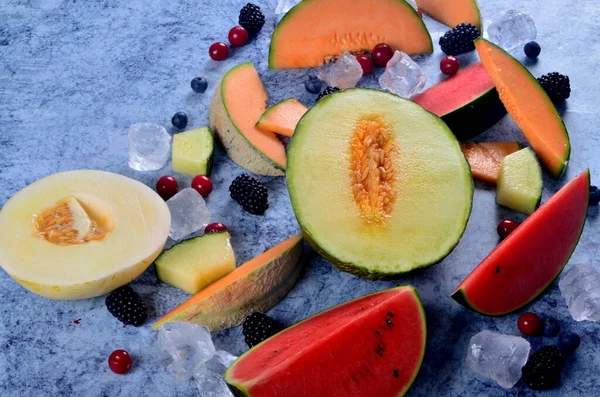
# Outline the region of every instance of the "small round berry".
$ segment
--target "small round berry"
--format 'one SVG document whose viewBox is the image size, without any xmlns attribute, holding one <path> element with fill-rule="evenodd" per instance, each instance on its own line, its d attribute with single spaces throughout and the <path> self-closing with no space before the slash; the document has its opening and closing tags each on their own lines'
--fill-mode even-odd
<svg viewBox="0 0 600 397">
<path fill-rule="evenodd" d="M 194 92 L 199 93 L 203 93 L 207 90 L 208 84 L 207 80 L 205 78 L 201 77 L 195 77 L 191 82 L 191 87 Z"/>
<path fill-rule="evenodd" d="M 378 67 L 385 67 L 394 54 L 390 46 L 383 43 L 381 43 L 376 45 L 373 49 L 371 54 L 371 58 L 374 64 Z"/>
<path fill-rule="evenodd" d="M 183 129 L 187 126 L 188 122 L 188 118 L 186 113 L 184 112 L 178 112 L 172 117 L 171 121 L 173 126 L 178 129 Z"/>
<path fill-rule="evenodd" d="M 535 336 L 540 334 L 543 330 L 543 322 L 541 318 L 536 314 L 531 312 L 527 312 L 518 317 L 518 327 L 521 332 L 525 335 L 530 336 Z"/>
<path fill-rule="evenodd" d="M 423 13 L 418 7 L 416 10 L 418 14 L 422 19 L 423 17 Z"/>
<path fill-rule="evenodd" d="M 127 351 L 123 350 L 116 350 L 111 353 L 108 359 L 108 363 L 109 367 L 114 373 L 119 374 L 126 374 L 131 369 L 133 362 L 131 357 Z"/>
<path fill-rule="evenodd" d="M 156 185 L 156 191 L 165 201 L 169 199 L 175 195 L 178 191 L 178 181 L 172 176 L 166 175 L 159 178 Z"/>
<path fill-rule="evenodd" d="M 534 59 L 538 57 L 541 51 L 541 47 L 540 46 L 537 42 L 533 41 L 531 41 L 526 44 L 524 48 L 525 55 L 529 58 Z"/>
<path fill-rule="evenodd" d="M 543 332 L 544 336 L 551 337 L 556 337 L 560 331 L 560 325 L 556 319 L 551 317 L 544 319 L 544 327 Z"/>
<path fill-rule="evenodd" d="M 322 86 L 322 83 L 320 79 L 313 75 L 311 75 L 305 83 L 305 88 L 309 93 L 314 94 L 319 94 L 321 90 Z"/>
<path fill-rule="evenodd" d="M 559 349 L 563 351 L 566 354 L 570 354 L 577 349 L 580 345 L 581 341 L 579 335 L 572 332 L 562 331 L 558 336 L 558 345 Z"/>
<path fill-rule="evenodd" d="M 504 239 L 510 235 L 519 225 L 518 223 L 508 219 L 505 219 L 500 222 L 497 227 L 497 232 L 499 236 L 503 239 Z"/>
<path fill-rule="evenodd" d="M 194 177 L 190 186 L 194 189 L 205 198 L 209 196 L 213 189 L 213 184 L 209 177 L 203 175 L 199 175 Z"/>
<path fill-rule="evenodd" d="M 600 204 L 600 189 L 596 186 L 590 186 L 590 188 L 589 205 L 594 206 L 596 206 Z"/>
<path fill-rule="evenodd" d="M 221 42 L 217 42 L 217 43 L 212 44 L 209 49 L 209 54 L 212 59 L 216 61 L 220 61 L 224 60 L 228 57 L 229 53 L 229 49 L 227 45 L 225 43 Z"/>
<path fill-rule="evenodd" d="M 456 57 L 452 56 L 446 56 L 441 60 L 440 65 L 440 69 L 444 75 L 452 76 L 455 75 L 458 71 L 460 67 L 460 62 Z"/>
<path fill-rule="evenodd" d="M 224 224 L 220 223 L 212 223 L 208 225 L 207 225 L 204 231 L 205 234 L 215 233 L 220 232 L 224 232 L 228 231 L 228 229 Z"/>
<path fill-rule="evenodd" d="M 230 31 L 228 35 L 229 41 L 233 47 L 239 47 L 243 46 L 247 43 L 248 39 L 248 32 L 244 27 L 240 26 L 234 26 Z"/>
<path fill-rule="evenodd" d="M 371 58 L 366 55 L 360 55 L 356 57 L 357 60 L 361 66 L 363 71 L 363 76 L 367 76 L 368 75 L 372 72 L 373 67 L 373 63 L 371 59 Z"/>
</svg>

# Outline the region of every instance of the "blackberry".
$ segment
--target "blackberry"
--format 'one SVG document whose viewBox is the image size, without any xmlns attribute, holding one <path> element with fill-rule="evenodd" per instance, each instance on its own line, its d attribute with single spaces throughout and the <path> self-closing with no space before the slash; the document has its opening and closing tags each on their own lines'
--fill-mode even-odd
<svg viewBox="0 0 600 397">
<path fill-rule="evenodd" d="M 440 38 L 439 43 L 442 51 L 448 55 L 454 56 L 473 51 L 475 48 L 473 41 L 480 36 L 479 30 L 473 25 L 469 23 L 461 23 L 451 30 L 447 32 Z"/>
<path fill-rule="evenodd" d="M 545 346 L 530 356 L 526 364 L 522 369 L 522 379 L 529 388 L 535 390 L 542 390 L 551 388 L 558 383 L 564 359 L 563 353 L 557 347 L 551 346 Z"/>
<path fill-rule="evenodd" d="M 240 204 L 244 210 L 254 215 L 263 215 L 268 208 L 268 192 L 265 185 L 254 178 L 247 174 L 242 174 L 233 181 L 229 189 L 231 198 Z"/>
<path fill-rule="evenodd" d="M 333 93 L 341 91 L 341 89 L 337 87 L 334 87 L 328 86 L 319 94 L 316 100 L 317 102 L 323 98 L 324 97 Z"/>
<path fill-rule="evenodd" d="M 106 298 L 105 303 L 110 313 L 120 321 L 125 324 L 132 325 L 137 327 L 142 325 L 147 318 L 147 310 L 146 306 L 137 293 L 128 286 L 123 286 L 114 291 Z"/>
<path fill-rule="evenodd" d="M 544 89 L 552 101 L 557 104 L 562 102 L 570 97 L 571 92 L 570 81 L 568 76 L 561 74 L 557 72 L 552 72 L 542 76 L 537 79 Z"/>
<path fill-rule="evenodd" d="M 251 348 L 279 332 L 281 329 L 280 325 L 274 320 L 268 316 L 261 313 L 256 312 L 249 315 L 245 320 L 243 324 L 243 334 L 247 345 Z"/>
<path fill-rule="evenodd" d="M 239 20 L 239 24 L 247 30 L 250 35 L 255 35 L 261 30 L 264 25 L 265 21 L 265 17 L 261 10 L 259 6 L 251 3 L 247 3 L 240 11 Z"/>
</svg>

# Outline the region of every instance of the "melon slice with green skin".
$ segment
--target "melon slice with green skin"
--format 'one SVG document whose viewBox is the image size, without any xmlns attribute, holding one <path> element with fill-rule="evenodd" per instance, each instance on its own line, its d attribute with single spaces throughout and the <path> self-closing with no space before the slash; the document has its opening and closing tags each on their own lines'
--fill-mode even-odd
<svg viewBox="0 0 600 397">
<path fill-rule="evenodd" d="M 489 142 L 477 143 L 470 142 L 466 143 L 461 143 L 461 147 L 466 157 L 472 172 L 473 178 L 479 180 L 493 184 L 496 184 L 502 163 L 505 157 L 520 150 L 522 146 L 517 142 Z"/>
<path fill-rule="evenodd" d="M 269 56 L 269 68 L 274 69 L 287 69 L 319 67 L 333 60 L 346 51 L 354 54 L 370 52 L 378 43 L 387 43 L 394 50 L 400 50 L 410 55 L 415 55 L 433 52 L 432 41 L 424 23 L 412 6 L 403 0 L 380 0 L 374 1 L 352 0 L 304 0 L 289 11 L 279 23 L 272 35 Z"/>
<path fill-rule="evenodd" d="M 564 172 L 570 156 L 570 142 L 568 133 L 564 123 L 551 100 L 537 80 L 519 61 L 497 46 L 479 37 L 475 42 L 476 49 L 485 68 L 497 89 L 500 97 L 510 115 L 522 131 L 533 149 L 549 171 L 555 178 L 559 178 Z"/>
<path fill-rule="evenodd" d="M 181 289 L 191 294 L 195 294 L 221 278 L 235 270 L 236 260 L 230 241 L 230 235 L 227 231 L 207 234 L 180 242 L 164 252 L 156 259 L 155 264 L 158 279 L 168 284 Z"/>
<path fill-rule="evenodd" d="M 500 99 L 492 81 L 481 63 L 475 63 L 459 71 L 456 75 L 443 80 L 412 99 L 416 103 L 443 119 L 459 140 L 468 140 L 488 130 L 506 115 L 506 110 Z"/>
<path fill-rule="evenodd" d="M 172 165 L 173 171 L 179 173 L 190 176 L 203 175 L 210 175 L 214 153 L 214 141 L 213 136 L 209 128 L 205 127 L 176 134 L 173 136 L 172 159 Z"/>
<path fill-rule="evenodd" d="M 476 26 L 482 32 L 482 24 L 480 12 L 476 0 L 416 0 L 418 9 L 444 24 L 452 28 L 461 23 L 470 23 Z"/>
<path fill-rule="evenodd" d="M 498 204 L 503 205 L 514 210 L 529 214 L 533 213 L 541 201 L 541 197 L 543 185 L 541 169 L 533 151 L 529 148 L 524 148 L 518 152 L 508 155 L 502 163 L 498 176 L 496 199 Z"/>
<path fill-rule="evenodd" d="M 5 203 L 0 214 L 0 264 L 7 273 L 28 290 L 47 298 L 63 300 L 83 299 L 102 295 L 130 282 L 144 271 L 161 252 L 168 238 L 171 220 L 170 213 L 163 199 L 144 184 L 124 176 L 102 171 L 82 170 L 55 174 L 38 180 L 17 193 Z"/>
<path fill-rule="evenodd" d="M 256 126 L 263 131 L 268 132 L 272 132 L 286 136 L 292 136 L 298 122 L 306 112 L 309 109 L 293 97 L 280 102 L 267 109 L 260 118 L 257 123 Z"/>
<path fill-rule="evenodd" d="M 274 133 L 261 131 L 255 127 L 256 122 L 264 112 L 266 108 L 267 96 L 259 76 L 252 63 L 244 63 L 233 68 L 226 73 L 218 84 L 210 104 L 210 127 L 217 134 L 224 146 L 229 157 L 240 166 L 253 173 L 270 176 L 285 176 L 286 160 L 286 153 L 283 144 Z"/>
<path fill-rule="evenodd" d="M 571 181 L 545 203 L 494 249 L 490 255 L 468 275 L 466 279 L 458 286 L 452 296 L 458 302 L 468 308 L 486 315 L 497 316 L 513 312 L 526 305 L 540 295 L 562 271 L 576 247 L 584 227 L 588 209 L 590 174 L 586 170 Z"/>
<path fill-rule="evenodd" d="M 424 356 L 426 340 L 426 323 L 424 311 L 416 290 L 410 286 L 400 286 L 350 301 L 309 318 L 279 333 L 248 351 L 230 366 L 223 377 L 235 396 L 254 397 L 294 397 L 317 396 L 337 397 L 360 396 L 394 397 L 406 394 L 417 375 Z"/>
<path fill-rule="evenodd" d="M 190 322 L 205 326 L 214 332 L 240 325 L 247 316 L 254 312 L 266 312 L 279 302 L 291 289 L 295 284 L 301 272 L 303 252 L 303 242 L 302 235 L 297 235 L 279 244 L 244 264 L 198 293 L 180 305 L 153 324 L 153 328 L 158 329 L 166 322 Z"/>
</svg>

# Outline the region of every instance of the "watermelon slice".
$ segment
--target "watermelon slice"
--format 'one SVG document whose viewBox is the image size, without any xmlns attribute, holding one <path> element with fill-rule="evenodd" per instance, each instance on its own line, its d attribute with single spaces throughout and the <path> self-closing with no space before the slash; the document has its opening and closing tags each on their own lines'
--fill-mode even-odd
<svg viewBox="0 0 600 397">
<path fill-rule="evenodd" d="M 402 286 L 365 296 L 330 309 L 293 326 L 251 349 L 230 366 L 224 377 L 235 396 L 270 397 L 295 397 L 318 396 L 337 397 L 360 396 L 394 397 L 404 395 L 413 383 L 423 360 L 426 340 L 425 314 L 416 290 L 410 286 Z"/>
<path fill-rule="evenodd" d="M 496 248 L 480 265 L 475 268 L 457 288 L 451 297 L 464 306 L 483 314 L 494 316 L 508 314 L 526 305 L 540 295 L 561 272 L 568 261 L 578 242 L 586 220 L 589 196 L 590 175 L 588 170 L 579 175 L 565 186 L 535 212 L 501 243 Z"/>
</svg>

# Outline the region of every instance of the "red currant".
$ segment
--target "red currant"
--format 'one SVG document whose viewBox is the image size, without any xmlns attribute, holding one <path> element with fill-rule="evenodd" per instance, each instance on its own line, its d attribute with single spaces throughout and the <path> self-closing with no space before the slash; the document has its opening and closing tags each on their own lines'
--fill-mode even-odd
<svg viewBox="0 0 600 397">
<path fill-rule="evenodd" d="M 240 47 L 246 44 L 248 40 L 248 32 L 244 27 L 240 26 L 234 26 L 230 31 L 228 36 L 230 44 L 235 47 Z"/>
<path fill-rule="evenodd" d="M 203 175 L 199 175 L 194 177 L 190 186 L 194 189 L 199 193 L 205 198 L 212 192 L 213 188 L 213 184 L 211 180 L 207 176 Z"/>
<path fill-rule="evenodd" d="M 379 67 L 385 67 L 390 59 L 393 57 L 393 52 L 390 46 L 386 44 L 381 43 L 376 45 L 373 49 L 371 54 L 371 58 L 374 64 Z"/>
<path fill-rule="evenodd" d="M 357 60 L 360 64 L 363 70 L 363 76 L 365 76 L 369 75 L 372 71 L 373 67 L 373 63 L 371 59 L 371 58 L 366 55 L 360 55 L 356 57 Z"/>
<path fill-rule="evenodd" d="M 446 75 L 451 76 L 455 75 L 458 71 L 460 67 L 460 61 L 456 58 L 453 56 L 447 56 L 441 60 L 440 65 L 440 70 Z"/>
<path fill-rule="evenodd" d="M 131 368 L 133 363 L 132 359 L 128 352 L 124 350 L 116 350 L 112 352 L 108 359 L 108 363 L 109 367 L 114 373 L 119 374 L 124 374 L 128 372 Z"/>
<path fill-rule="evenodd" d="M 418 8 L 416 10 L 418 14 L 421 18 L 423 18 L 423 14 L 421 10 Z"/>
<path fill-rule="evenodd" d="M 204 231 L 205 234 L 207 234 L 219 232 L 226 232 L 228 229 L 224 224 L 220 223 L 212 223 L 208 225 L 207 225 Z"/>
<path fill-rule="evenodd" d="M 216 61 L 221 61 L 227 58 L 229 54 L 229 48 L 225 43 L 221 42 L 217 42 L 217 43 L 212 44 L 209 49 L 209 54 L 212 59 Z"/>
<path fill-rule="evenodd" d="M 178 191 L 178 183 L 176 179 L 172 176 L 164 175 L 157 181 L 156 188 L 157 193 L 166 201 L 175 195 Z"/>
<path fill-rule="evenodd" d="M 505 239 L 509 235 L 518 227 L 518 223 L 508 219 L 505 219 L 500 222 L 497 227 L 497 232 L 499 236 L 503 239 Z"/>
<path fill-rule="evenodd" d="M 528 336 L 535 336 L 541 334 L 543 327 L 543 322 L 541 318 L 537 314 L 530 312 L 526 312 L 519 316 L 518 321 L 518 327 L 521 333 Z"/>
</svg>

